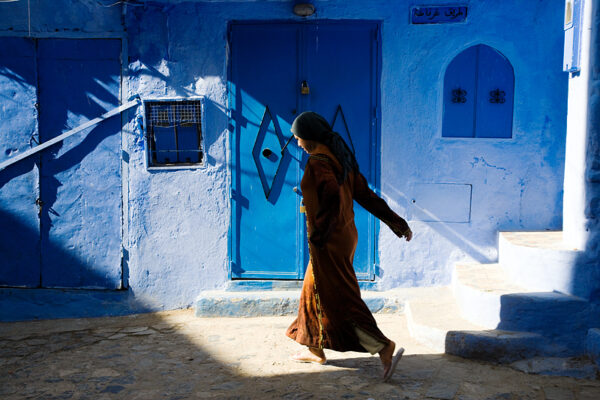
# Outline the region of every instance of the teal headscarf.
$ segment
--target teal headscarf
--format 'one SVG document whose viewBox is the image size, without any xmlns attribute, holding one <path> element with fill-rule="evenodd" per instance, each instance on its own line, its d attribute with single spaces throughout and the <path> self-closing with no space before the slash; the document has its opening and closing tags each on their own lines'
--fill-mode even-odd
<svg viewBox="0 0 600 400">
<path fill-rule="evenodd" d="M 343 169 L 342 173 L 341 182 L 344 182 L 350 172 L 358 172 L 359 168 L 355 157 L 343 139 L 338 133 L 333 131 L 328 122 L 320 115 L 311 111 L 307 111 L 300 114 L 294 121 L 291 128 L 292 133 L 298 137 L 307 140 L 312 140 L 323 144 L 327 146 L 340 163 Z"/>
</svg>

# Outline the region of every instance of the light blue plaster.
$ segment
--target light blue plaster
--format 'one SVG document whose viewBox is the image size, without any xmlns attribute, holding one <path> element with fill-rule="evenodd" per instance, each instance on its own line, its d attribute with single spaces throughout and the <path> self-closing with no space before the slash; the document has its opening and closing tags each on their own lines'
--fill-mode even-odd
<svg viewBox="0 0 600 400">
<path fill-rule="evenodd" d="M 472 186 L 470 222 L 461 223 L 408 221 L 416 235 L 410 244 L 399 240 L 383 224 L 379 234 L 380 263 L 374 286 L 382 289 L 449 284 L 453 262 L 469 260 L 484 262 L 497 260 L 497 231 L 502 230 L 561 229 L 562 212 L 562 187 L 564 163 L 567 96 L 567 77 L 562 71 L 562 8 L 539 2 L 481 0 L 468 3 L 469 15 L 465 24 L 409 25 L 409 2 L 333 0 L 315 2 L 317 13 L 308 19 L 365 19 L 382 21 L 381 118 L 381 193 L 400 215 L 407 216 L 412 184 L 448 183 Z M 232 20 L 303 20 L 292 14 L 290 1 L 147 1 L 140 5 L 101 7 L 96 3 L 58 0 L 51 3 L 35 2 L 30 16 L 33 37 L 125 37 L 123 100 L 135 94 L 145 98 L 204 96 L 206 100 L 205 164 L 202 168 L 152 171 L 146 169 L 146 145 L 139 123 L 140 109 L 123 114 L 122 152 L 123 200 L 123 251 L 129 290 L 134 300 L 158 310 L 191 307 L 199 292 L 228 286 L 228 233 L 230 222 L 230 156 L 227 105 L 227 25 Z M 512 139 L 453 139 L 441 137 L 443 75 L 447 65 L 461 51 L 480 42 L 496 49 L 508 58 L 515 70 L 515 103 Z M 0 4 L 0 35 L 28 36 L 29 31 L 25 2 Z M 135 312 L 136 308 L 124 300 L 119 311 Z M 84 313 L 84 306 L 71 309 L 72 317 Z M 58 317 L 49 308 L 44 317 Z M 432 0 L 427 5 L 446 4 L 440 0 Z"/>
</svg>

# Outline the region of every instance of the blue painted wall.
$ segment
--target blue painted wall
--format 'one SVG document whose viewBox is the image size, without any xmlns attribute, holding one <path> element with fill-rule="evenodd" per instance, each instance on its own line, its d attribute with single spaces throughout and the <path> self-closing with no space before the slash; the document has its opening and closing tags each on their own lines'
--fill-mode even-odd
<svg viewBox="0 0 600 400">
<path fill-rule="evenodd" d="M 383 195 L 398 214 L 423 220 L 419 190 L 426 185 L 443 193 L 449 183 L 470 186 L 471 196 L 461 196 L 455 206 L 462 212 L 468 210 L 466 222 L 446 222 L 444 203 L 430 204 L 426 212 L 442 222 L 409 220 L 416 236 L 410 244 L 400 241 L 383 225 L 380 230 L 379 245 L 380 266 L 375 273 L 379 288 L 448 284 L 453 263 L 460 260 L 496 261 L 498 230 L 561 229 L 562 219 L 562 187 L 564 164 L 567 97 L 567 76 L 562 71 L 562 1 L 542 2 L 504 1 L 470 1 L 467 23 L 412 26 L 409 22 L 410 1 L 316 1 L 317 14 L 310 19 L 365 19 L 382 21 L 381 116 L 380 188 Z M 200 291 L 224 287 L 228 282 L 228 236 L 230 216 L 230 154 L 227 109 L 227 25 L 232 20 L 302 20 L 291 13 L 292 1 L 150 1 L 128 6 L 100 7 L 96 1 L 31 1 L 31 22 L 27 21 L 27 2 L 0 4 L 0 36 L 29 36 L 46 37 L 123 37 L 122 101 L 135 94 L 145 98 L 206 96 L 205 165 L 197 169 L 149 170 L 146 164 L 146 146 L 141 125 L 141 108 L 123 114 L 121 178 L 123 203 L 122 227 L 124 272 L 129 288 L 122 296 L 84 292 L 68 293 L 76 304 L 71 311 L 97 315 L 133 312 L 142 309 L 170 309 L 190 306 Z M 458 53 L 475 44 L 485 44 L 498 50 L 511 62 L 515 75 L 513 139 L 468 139 L 442 138 L 443 83 L 445 68 Z M 0 289 L 3 301 L 33 304 L 19 312 L 0 315 L 4 319 L 66 316 L 60 311 L 65 292 L 12 289 Z M 0 120 L 0 132 L 8 128 Z M 425 5 L 444 4 L 434 0 Z M 13 218 L 20 219 L 15 208 Z"/>
</svg>

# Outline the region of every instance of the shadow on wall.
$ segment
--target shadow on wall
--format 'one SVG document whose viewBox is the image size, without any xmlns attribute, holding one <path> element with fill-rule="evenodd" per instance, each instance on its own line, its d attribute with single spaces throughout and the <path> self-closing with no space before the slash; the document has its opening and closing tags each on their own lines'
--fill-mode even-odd
<svg viewBox="0 0 600 400">
<path fill-rule="evenodd" d="M 0 246 L 0 251 L 3 256 L 0 284 L 20 287 L 0 287 L 0 321 L 13 321 L 39 319 L 110 316 L 154 311 L 152 307 L 135 298 L 133 290 L 118 290 L 48 289 L 39 287 L 42 281 L 39 252 L 34 258 L 24 250 L 23 242 L 39 248 L 40 237 L 39 230 L 23 224 L 18 216 L 11 215 L 4 210 L 0 210 L 0 219 L 3 231 L 8 228 L 12 235 L 6 235 Z M 62 260 L 63 264 L 86 275 L 86 279 L 101 281 L 104 277 L 99 275 L 92 265 L 81 259 L 73 252 L 63 248 L 58 244 L 49 241 L 46 250 Z M 21 281 L 19 286 L 6 282 L 7 276 L 11 279 L 18 277 Z"/>
<path fill-rule="evenodd" d="M 225 38 L 217 35 L 200 32 L 215 26 L 208 23 L 209 28 L 204 27 L 197 16 L 201 14 L 201 3 L 188 3 L 173 5 L 150 2 L 141 7 L 129 7 L 127 14 L 127 26 L 129 38 L 128 61 L 130 87 L 138 92 L 142 99 L 150 99 L 166 97 L 177 97 L 186 98 L 205 95 L 205 131 L 202 138 L 205 158 L 208 164 L 214 165 L 218 162 L 210 154 L 208 150 L 221 138 L 227 126 L 227 111 L 224 104 L 219 104 L 219 100 L 213 96 L 225 98 L 224 89 L 225 83 L 221 80 L 224 70 L 222 61 L 227 55 L 222 42 Z M 202 35 L 215 38 L 210 42 L 199 42 L 198 37 Z M 207 84 L 206 89 L 197 86 Z"/>
<path fill-rule="evenodd" d="M 116 289 L 122 286 L 121 244 L 121 118 L 114 116 L 0 172 L 0 249 L 3 256 L 0 265 L 0 304 L 0 319 L 5 320 L 83 316 L 113 315 L 151 310 L 133 299 L 132 291 L 78 290 L 83 289 Z M 19 56 L 0 58 L 0 97 L 9 99 L 4 103 L 6 116 L 0 124 L 10 133 L 0 141 L 3 147 L 23 151 L 34 145 L 35 141 L 44 142 L 101 115 L 119 104 L 121 41 L 113 39 L 99 40 L 2 38 L 1 42 L 27 54 Z M 50 287 L 63 287 L 76 289 L 43 289 Z M 5 160 L 12 156 L 6 150 Z"/>
<path fill-rule="evenodd" d="M 463 223 L 453 223 L 443 222 L 441 218 L 434 213 L 427 209 L 423 208 L 416 204 L 409 205 L 411 200 L 408 195 L 390 184 L 384 184 L 384 193 L 395 200 L 398 204 L 402 206 L 409 212 L 409 207 L 412 207 L 423 215 L 428 216 L 432 222 L 427 222 L 427 227 L 435 231 L 441 236 L 453 244 L 456 248 L 476 261 L 482 263 L 489 262 L 489 256 L 482 252 L 477 245 L 453 228 L 453 225 L 466 225 Z M 424 223 L 415 219 L 415 222 Z"/>
</svg>

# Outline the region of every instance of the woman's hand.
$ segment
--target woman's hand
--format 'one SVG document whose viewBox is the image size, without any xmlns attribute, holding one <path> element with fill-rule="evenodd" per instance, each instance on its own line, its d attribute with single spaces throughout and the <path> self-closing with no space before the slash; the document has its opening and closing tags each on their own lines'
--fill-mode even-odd
<svg viewBox="0 0 600 400">
<path fill-rule="evenodd" d="M 403 226 L 393 225 L 390 224 L 388 225 L 397 237 L 401 238 L 405 238 L 408 243 L 412 238 L 413 234 L 409 227 L 404 222 Z"/>
</svg>

